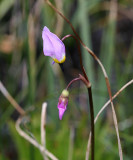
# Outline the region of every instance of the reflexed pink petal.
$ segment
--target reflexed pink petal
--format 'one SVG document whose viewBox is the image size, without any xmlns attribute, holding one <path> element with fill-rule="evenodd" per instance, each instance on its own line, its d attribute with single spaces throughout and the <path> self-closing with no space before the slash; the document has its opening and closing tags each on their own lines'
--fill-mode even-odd
<svg viewBox="0 0 133 160">
<path fill-rule="evenodd" d="M 47 35 L 47 34 L 44 35 L 43 46 L 43 51 L 45 56 L 48 56 L 53 57 L 55 53 L 54 48 L 52 43 Z"/>
<path fill-rule="evenodd" d="M 49 56 L 56 60 L 57 58 L 57 63 L 59 60 L 59 64 L 61 61 L 61 63 L 63 62 L 62 59 L 64 59 L 65 55 L 65 46 L 63 42 L 54 34 L 45 26 L 43 29 L 42 35 L 43 43 L 43 51 L 45 56 Z"/>
<path fill-rule="evenodd" d="M 62 120 L 62 118 L 66 109 L 60 108 L 59 109 L 59 119 Z"/>
<path fill-rule="evenodd" d="M 63 100 L 61 96 L 59 99 L 61 100 L 58 100 L 62 102 L 59 102 L 57 108 L 58 106 L 59 112 L 59 119 L 62 120 L 62 118 L 66 109 L 66 107 L 68 103 L 68 102 L 65 103 L 64 97 Z"/>
</svg>

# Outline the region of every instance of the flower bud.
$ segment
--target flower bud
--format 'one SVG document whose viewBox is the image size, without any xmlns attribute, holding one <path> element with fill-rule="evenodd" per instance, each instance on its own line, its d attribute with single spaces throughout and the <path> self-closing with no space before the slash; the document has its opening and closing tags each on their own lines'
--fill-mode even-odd
<svg viewBox="0 0 133 160">
<path fill-rule="evenodd" d="M 66 90 L 63 90 L 61 95 L 60 95 L 58 104 L 57 108 L 59 109 L 59 119 L 62 120 L 62 118 L 64 114 L 64 113 L 66 110 L 68 104 L 68 100 L 69 94 L 68 90 L 64 89 Z"/>
</svg>

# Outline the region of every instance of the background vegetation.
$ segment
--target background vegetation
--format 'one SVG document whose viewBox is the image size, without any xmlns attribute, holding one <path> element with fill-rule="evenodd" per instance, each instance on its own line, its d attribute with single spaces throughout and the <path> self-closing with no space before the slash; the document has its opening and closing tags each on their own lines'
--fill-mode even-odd
<svg viewBox="0 0 133 160">
<path fill-rule="evenodd" d="M 85 158 L 86 149 L 90 128 L 88 101 L 87 92 L 82 83 L 76 83 L 71 87 L 68 108 L 64 116 L 62 121 L 59 120 L 57 107 L 58 99 L 62 91 L 70 81 L 81 73 L 79 62 L 78 52 L 76 42 L 71 38 L 65 40 L 66 52 L 67 58 L 64 64 L 59 65 L 57 64 L 51 65 L 52 61 L 50 58 L 43 55 L 42 37 L 41 36 L 43 27 L 46 26 L 53 32 L 57 34 L 60 38 L 68 34 L 73 34 L 70 26 L 53 11 L 49 6 L 45 4 L 43 0 L 0 0 L 0 79 L 10 93 L 30 116 L 30 122 L 26 124 L 25 130 L 30 131 L 40 142 L 40 122 L 41 106 L 44 101 L 48 102 L 47 114 L 46 137 L 46 147 L 61 160 L 81 160 Z M 100 59 L 107 70 L 111 84 L 112 93 L 114 94 L 126 83 L 133 78 L 133 0 L 120 0 L 115 3 L 115 11 L 111 0 L 56 0 L 52 2 L 73 24 L 81 38 L 89 48 L 91 48 Z M 30 160 L 43 159 L 39 151 L 20 136 L 15 129 L 15 122 L 19 115 L 0 92 L 0 160 Z M 133 85 L 130 85 L 114 102 L 119 124 L 120 135 L 123 149 L 124 160 L 131 160 L 133 156 L 132 147 L 133 149 L 133 107 L 132 103 Z M 117 140 L 112 118 L 112 113 L 109 107 L 104 112 L 95 127 L 96 131 L 96 160 L 115 160 L 119 159 L 118 151 Z M 84 63 L 87 73 L 92 84 L 95 115 L 109 98 L 106 87 L 105 81 L 101 70 L 98 65 L 88 53 L 82 48 Z"/>
</svg>

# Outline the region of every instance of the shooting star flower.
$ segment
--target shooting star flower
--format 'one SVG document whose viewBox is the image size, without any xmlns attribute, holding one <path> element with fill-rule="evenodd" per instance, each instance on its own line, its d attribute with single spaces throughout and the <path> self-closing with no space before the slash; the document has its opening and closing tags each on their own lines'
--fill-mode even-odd
<svg viewBox="0 0 133 160">
<path fill-rule="evenodd" d="M 68 102 L 69 93 L 68 90 L 64 89 L 66 90 L 63 90 L 61 95 L 60 95 L 58 104 L 57 108 L 59 109 L 59 118 L 61 121 L 64 114 L 64 112 L 65 112 L 67 108 Z"/>
<path fill-rule="evenodd" d="M 50 32 L 50 30 L 45 26 L 43 29 L 42 33 L 43 45 L 43 51 L 45 56 L 50 56 L 54 61 L 54 62 L 58 63 L 62 63 L 64 62 L 66 58 L 65 53 L 65 46 L 64 44 L 54 33 Z"/>
</svg>

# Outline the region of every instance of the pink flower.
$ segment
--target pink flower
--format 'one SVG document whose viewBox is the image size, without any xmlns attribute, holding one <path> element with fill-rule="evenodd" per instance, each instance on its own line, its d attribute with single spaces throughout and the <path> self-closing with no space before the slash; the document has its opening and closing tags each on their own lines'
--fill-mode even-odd
<svg viewBox="0 0 133 160">
<path fill-rule="evenodd" d="M 64 114 L 65 110 L 66 111 L 68 103 L 68 99 L 69 93 L 67 90 L 63 90 L 61 96 L 59 98 L 58 106 L 57 107 L 59 110 L 59 118 L 61 121 Z"/>
<path fill-rule="evenodd" d="M 65 46 L 63 42 L 54 34 L 45 26 L 43 29 L 42 33 L 43 45 L 43 51 L 45 56 L 48 56 L 52 57 L 53 60 L 57 63 L 62 63 L 64 62 L 66 58 L 65 53 Z"/>
</svg>

